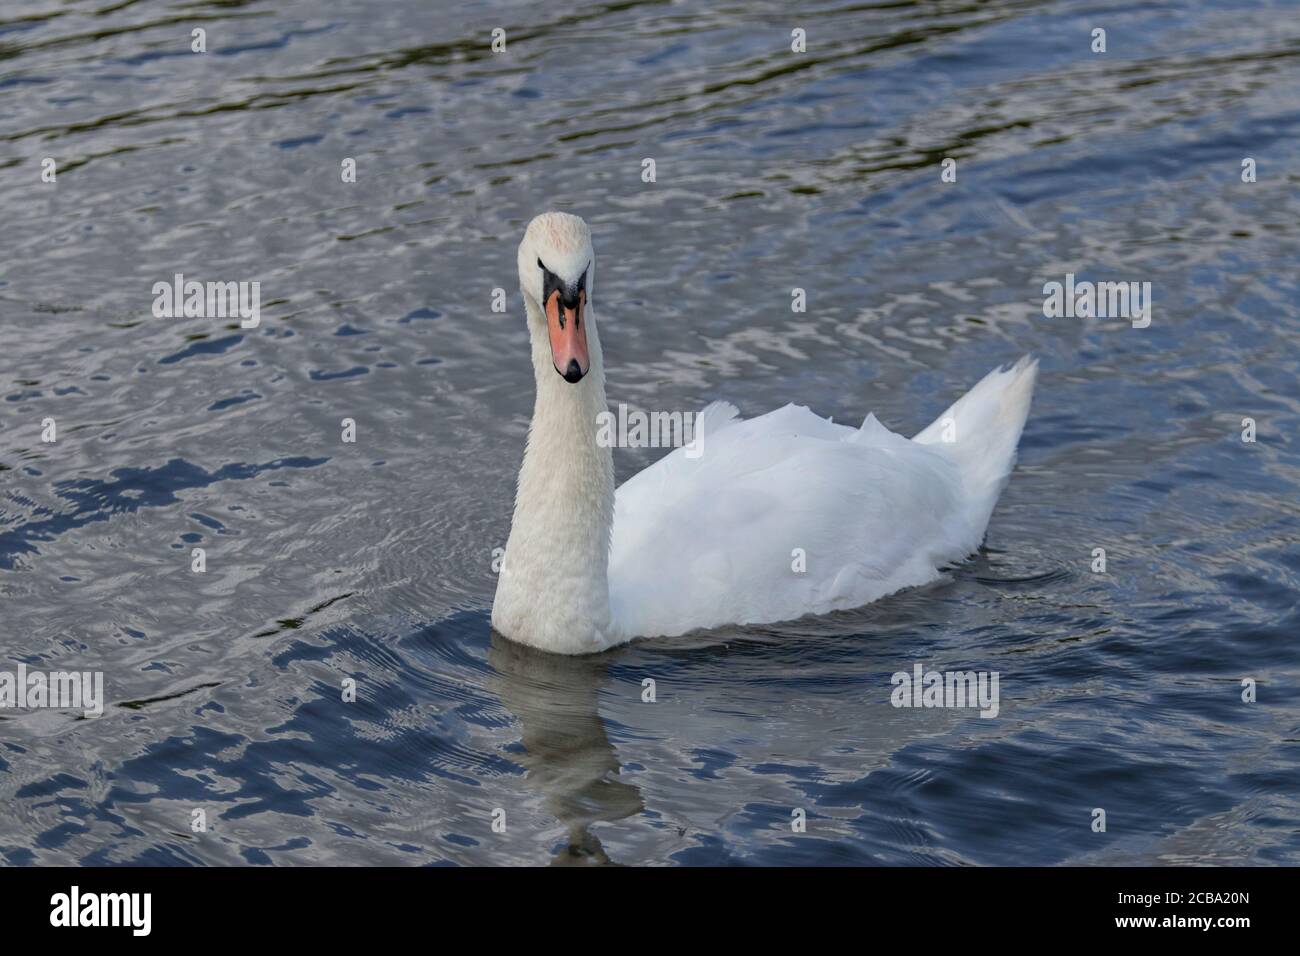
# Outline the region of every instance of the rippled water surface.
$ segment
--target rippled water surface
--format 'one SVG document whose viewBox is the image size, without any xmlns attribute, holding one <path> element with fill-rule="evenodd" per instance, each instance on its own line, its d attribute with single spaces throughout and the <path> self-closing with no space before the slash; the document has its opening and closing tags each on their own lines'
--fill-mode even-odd
<svg viewBox="0 0 1300 956">
<path fill-rule="evenodd" d="M 102 670 L 108 704 L 99 720 L 53 709 L 0 711 L 0 855 L 10 863 L 288 864 L 293 863 L 1300 863 L 1300 552 L 1300 303 L 1300 12 L 1295 3 L 1168 2 L 1145 5 L 1065 2 L 707 3 L 141 2 L 35 0 L 0 13 L 0 668 Z M 833 618 L 638 643 L 592 659 L 554 658 L 514 646 L 489 630 L 493 550 L 504 545 L 533 392 L 514 250 L 527 219 L 554 206 L 588 218 L 601 262 L 600 313 L 611 403 L 686 410 L 723 396 L 751 416 L 792 400 L 855 424 L 868 412 L 912 434 L 993 366 L 1032 351 L 1043 365 L 1017 471 L 994 515 L 984 550 L 939 583 Z M 892 708 L 889 675 L 915 665 L 1000 673 L 1000 714 Z M 262 323 L 152 317 L 152 285 L 179 272 L 198 280 L 261 281 Z M 1153 322 L 1043 317 L 1043 284 L 1066 277 L 1151 282 Z M 614 453 L 620 481 L 659 456 L 648 448 Z M 208 53 L 190 52 L 193 28 L 206 29 Z M 793 28 L 807 30 L 807 53 L 790 52 Z M 191 573 L 191 549 L 206 550 L 207 573 Z M 356 444 L 340 442 L 341 419 L 357 422 Z M 791 312 L 792 288 L 807 290 L 807 312 Z M 1107 53 L 1091 52 L 1093 28 L 1107 30 Z M 939 180 L 946 157 L 957 159 L 957 183 Z M 1106 549 L 1107 573 L 1091 572 L 1093 548 Z M 357 182 L 341 182 L 343 158 L 356 159 Z"/>
</svg>

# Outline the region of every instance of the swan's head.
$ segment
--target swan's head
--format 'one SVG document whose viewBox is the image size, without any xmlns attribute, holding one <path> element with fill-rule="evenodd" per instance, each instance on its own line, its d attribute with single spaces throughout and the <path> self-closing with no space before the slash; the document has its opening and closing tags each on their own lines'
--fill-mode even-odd
<svg viewBox="0 0 1300 956">
<path fill-rule="evenodd" d="M 555 371 L 570 383 L 579 382 L 590 371 L 591 359 L 587 340 L 595 268 L 594 255 L 587 225 L 580 217 L 560 212 L 548 212 L 534 218 L 527 228 L 518 252 L 518 265 L 522 292 L 531 302 L 530 321 L 545 324 Z"/>
</svg>

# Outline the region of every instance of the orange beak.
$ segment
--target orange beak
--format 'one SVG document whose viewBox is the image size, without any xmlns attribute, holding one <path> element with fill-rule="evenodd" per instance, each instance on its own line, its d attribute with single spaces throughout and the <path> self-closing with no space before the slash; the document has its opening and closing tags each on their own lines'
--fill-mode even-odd
<svg viewBox="0 0 1300 956">
<path fill-rule="evenodd" d="M 561 293 L 557 288 L 546 302 L 546 315 L 554 368 L 568 383 L 576 383 L 589 371 L 590 363 L 587 344 L 584 312 L 585 308 L 585 290 L 579 290 L 576 301 L 567 304 L 563 301 Z"/>
</svg>

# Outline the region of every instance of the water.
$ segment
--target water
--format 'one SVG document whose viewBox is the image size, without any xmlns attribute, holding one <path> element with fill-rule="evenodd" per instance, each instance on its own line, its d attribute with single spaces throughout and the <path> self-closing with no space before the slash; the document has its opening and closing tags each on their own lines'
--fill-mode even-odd
<svg viewBox="0 0 1300 956">
<path fill-rule="evenodd" d="M 123 3 L 39 1 L 0 17 L 0 431 L 1 667 L 103 671 L 108 707 L 97 721 L 50 709 L 0 713 L 0 855 L 14 864 L 843 863 L 1300 863 L 1298 533 L 1300 16 L 1294 3 L 819 3 L 792 15 L 785 4 L 298 2 Z M 1015 475 L 992 520 L 985 550 L 941 582 L 835 618 L 634 644 L 594 659 L 551 659 L 490 634 L 493 549 L 504 544 L 533 393 L 514 251 L 527 219 L 552 206 L 583 214 L 594 230 L 611 403 L 684 410 L 724 396 L 750 416 L 792 400 L 854 424 L 868 412 L 910 434 L 996 364 L 1035 352 L 1043 370 Z M 889 675 L 915 665 L 1000 672 L 1000 715 L 891 707 Z M 152 285 L 178 272 L 200 280 L 261 281 L 262 323 L 152 317 Z M 1151 282 L 1153 322 L 1043 317 L 1043 284 L 1066 277 Z M 659 455 L 649 449 L 615 452 L 620 481 Z M 793 27 L 807 29 L 808 53 L 788 51 Z M 207 29 L 207 54 L 189 52 L 195 26 Z M 492 28 L 507 30 L 507 53 L 489 52 Z M 958 182 L 939 181 L 944 157 L 957 159 Z M 1104 56 L 1088 49 L 1096 26 L 1108 30 Z M 807 290 L 808 312 L 791 313 L 793 287 Z M 56 159 L 57 182 L 40 182 L 42 158 Z M 491 311 L 493 288 L 506 289 L 509 313 Z M 340 181 L 344 157 L 357 160 L 357 183 Z M 340 442 L 342 418 L 356 421 L 357 443 Z M 206 549 L 207 573 L 190 572 L 194 547 Z M 1244 157 L 1257 160 L 1258 182 L 1241 182 Z M 657 183 L 640 181 L 644 157 L 656 159 Z M 1257 680 L 1257 702 L 1242 702 L 1242 678 Z M 1258 441 L 1241 441 L 1243 417 L 1257 421 Z"/>
</svg>

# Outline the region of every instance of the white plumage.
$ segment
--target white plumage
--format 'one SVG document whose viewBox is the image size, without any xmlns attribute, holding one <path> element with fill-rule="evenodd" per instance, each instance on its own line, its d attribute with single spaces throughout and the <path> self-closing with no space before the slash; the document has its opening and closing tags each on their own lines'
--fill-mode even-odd
<svg viewBox="0 0 1300 956">
<path fill-rule="evenodd" d="M 801 406 L 789 405 L 749 421 L 738 420 L 734 407 L 717 402 L 703 412 L 703 454 L 692 460 L 679 448 L 617 489 L 608 582 L 613 621 L 621 632 L 636 635 L 673 635 L 722 624 L 775 622 L 864 605 L 900 589 L 933 581 L 941 568 L 978 549 L 995 502 L 1010 472 L 1034 381 L 1035 363 L 1024 360 L 1009 372 L 994 372 L 913 441 L 890 431 L 869 414 L 860 430 L 831 423 Z M 941 442 L 943 420 L 952 419 L 954 442 Z"/>
<path fill-rule="evenodd" d="M 1013 467 L 1036 376 L 1036 362 L 1025 358 L 1009 370 L 992 372 L 912 440 L 891 432 L 869 414 L 860 429 L 834 424 L 801 406 L 788 405 L 754 419 L 742 421 L 729 403 L 712 403 L 697 418 L 698 458 L 679 448 L 613 490 L 611 451 L 595 441 L 596 415 L 606 409 L 601 352 L 587 286 L 586 334 L 591 371 L 577 383 L 567 381 L 552 364 L 542 283 L 534 262 L 562 263 L 571 282 L 588 263 L 595 274 L 587 228 L 578 218 L 550 212 L 530 223 L 519 253 L 520 273 L 532 336 L 537 397 L 511 530 L 493 609 L 493 625 L 507 637 L 560 653 L 591 653 L 640 636 L 673 635 L 726 624 L 770 623 L 867 604 L 892 592 L 936 580 L 943 566 L 967 557 L 979 547 L 994 505 Z"/>
</svg>

